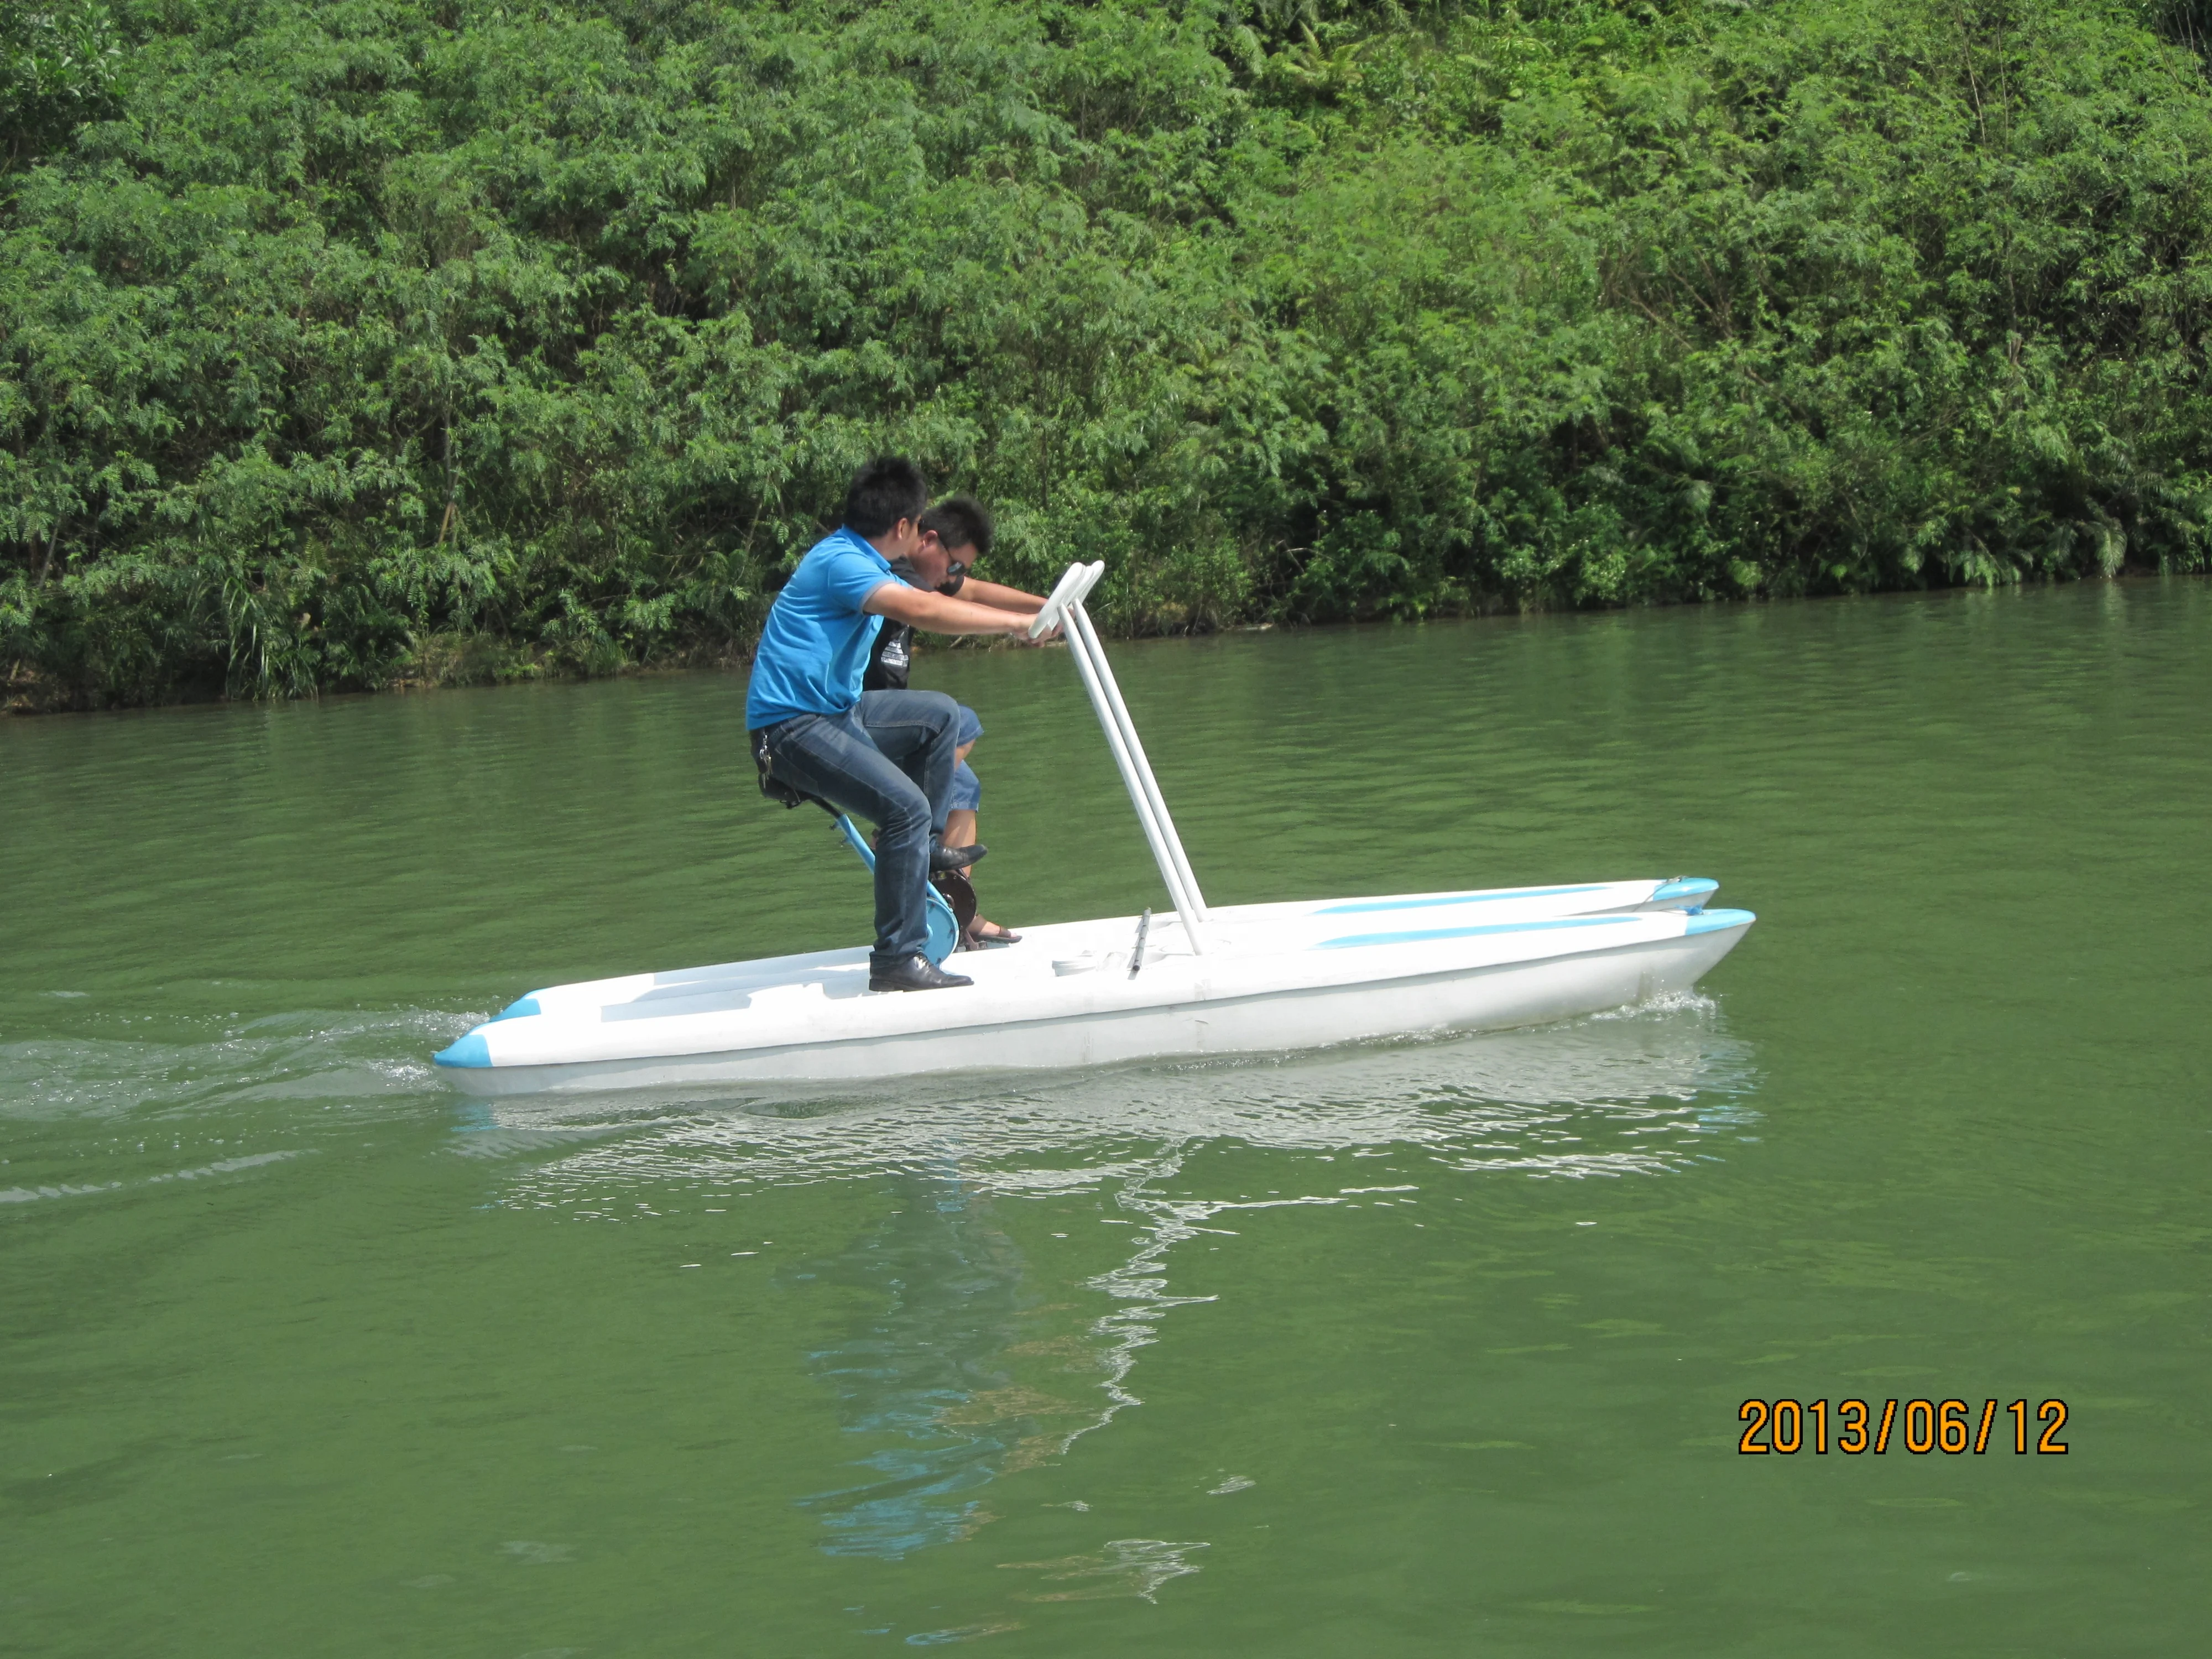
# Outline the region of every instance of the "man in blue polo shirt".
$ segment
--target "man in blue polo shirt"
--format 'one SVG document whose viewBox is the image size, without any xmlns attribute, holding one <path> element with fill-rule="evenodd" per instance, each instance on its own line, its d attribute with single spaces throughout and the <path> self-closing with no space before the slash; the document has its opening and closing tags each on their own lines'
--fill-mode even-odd
<svg viewBox="0 0 2212 1659">
<path fill-rule="evenodd" d="M 955 765 L 959 706 L 941 692 L 861 690 L 872 641 L 886 616 L 934 634 L 1025 636 L 1038 602 L 1019 610 L 970 603 L 928 591 L 946 579 L 945 550 L 917 527 L 928 501 L 926 481 L 908 460 L 880 458 L 864 465 L 850 482 L 842 527 L 811 548 L 775 601 L 762 635 L 748 690 L 746 718 L 754 753 L 777 781 L 876 823 L 875 940 L 870 963 L 870 991 L 911 991 L 969 985 L 972 980 L 939 969 L 927 957 L 926 890 L 931 868 L 963 868 L 981 856 L 983 848 L 942 847 Z M 890 568 L 894 559 L 910 561 L 927 586 L 909 586 Z"/>
</svg>

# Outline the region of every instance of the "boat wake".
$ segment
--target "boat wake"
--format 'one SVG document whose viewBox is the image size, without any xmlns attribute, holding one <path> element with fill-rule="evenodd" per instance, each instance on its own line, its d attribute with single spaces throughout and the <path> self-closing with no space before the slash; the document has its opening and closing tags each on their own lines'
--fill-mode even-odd
<svg viewBox="0 0 2212 1659">
<path fill-rule="evenodd" d="M 306 1099 L 359 1102 L 418 1096 L 437 1088 L 434 1071 L 413 1054 L 426 1036 L 451 1027 L 453 1016 L 430 1010 L 403 1009 L 373 1012 L 307 1009 L 252 1018 L 215 1016 L 165 1019 L 153 1033 L 128 1016 L 94 1015 L 73 1033 L 0 1044 L 0 1114 L 20 1120 L 47 1121 L 149 1113 L 158 1116 L 191 1115 L 258 1101 Z"/>
</svg>

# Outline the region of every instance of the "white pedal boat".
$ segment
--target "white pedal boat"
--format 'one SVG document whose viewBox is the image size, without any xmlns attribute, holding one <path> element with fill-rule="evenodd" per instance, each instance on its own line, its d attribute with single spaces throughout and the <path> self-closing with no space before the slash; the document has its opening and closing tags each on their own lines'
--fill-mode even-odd
<svg viewBox="0 0 2212 1659">
<path fill-rule="evenodd" d="M 1072 566 L 1040 618 L 1040 630 L 1064 615 L 1071 646 L 1176 908 L 1157 918 L 1128 916 L 1025 927 L 1020 944 L 957 955 L 948 965 L 975 980 L 973 987 L 916 994 L 868 994 L 868 950 L 858 947 L 554 987 L 531 993 L 434 1057 L 451 1082 L 475 1095 L 697 1085 L 836 1085 L 933 1073 L 1062 1068 L 1142 1060 L 1301 1049 L 1372 1037 L 1526 1026 L 1686 993 L 1745 935 L 1751 912 L 1705 908 L 1718 884 L 1708 879 L 1640 880 L 1206 908 L 1081 599 L 1103 568 Z"/>
<path fill-rule="evenodd" d="M 623 977 L 535 991 L 435 1057 L 451 1079 L 472 1095 L 677 1085 L 856 1082 L 926 1073 L 1082 1066 L 1142 1059 L 1293 1050 L 1380 1036 L 1518 1026 L 1594 1012 L 1687 990 L 1740 939 L 1754 918 L 1747 911 L 1692 908 L 1716 884 L 1650 881 L 1227 908 L 1212 910 L 1201 956 L 1173 916 L 1154 921 L 1138 974 L 1128 972 L 1139 918 L 1134 916 L 1028 927 L 1018 945 L 953 957 L 949 965 L 976 980 L 973 988 L 915 994 L 868 994 L 866 947 Z"/>
</svg>

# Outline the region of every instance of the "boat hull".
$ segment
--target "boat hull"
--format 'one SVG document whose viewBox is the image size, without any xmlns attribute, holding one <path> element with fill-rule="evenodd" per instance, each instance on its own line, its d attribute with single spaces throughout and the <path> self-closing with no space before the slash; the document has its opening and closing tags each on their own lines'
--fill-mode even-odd
<svg viewBox="0 0 2212 1659">
<path fill-rule="evenodd" d="M 865 952 L 838 952 L 543 990 L 439 1056 L 445 1076 L 463 1091 L 481 1096 L 690 1085 L 837 1085 L 932 1074 L 1030 1071 L 1310 1048 L 1364 1039 L 1537 1024 L 1686 993 L 1742 938 L 1753 919 L 1748 911 L 1692 911 L 1647 896 L 1621 909 L 1540 915 L 1542 901 L 1508 894 L 1493 913 L 1508 920 L 1440 927 L 1404 924 L 1463 920 L 1486 896 L 1427 896 L 1217 911 L 1207 955 L 1196 955 L 1167 918 L 1138 975 L 1127 970 L 1134 918 L 1031 929 L 1021 946 L 957 957 L 979 980 L 975 988 L 895 998 L 865 994 Z M 1524 891 L 1613 896 L 1594 886 Z M 1380 933 L 1341 932 L 1382 921 Z"/>
</svg>

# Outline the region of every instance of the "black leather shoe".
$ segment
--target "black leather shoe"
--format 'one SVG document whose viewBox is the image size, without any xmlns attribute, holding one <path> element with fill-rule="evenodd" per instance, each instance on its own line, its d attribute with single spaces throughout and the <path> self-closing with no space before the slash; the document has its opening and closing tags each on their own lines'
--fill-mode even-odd
<svg viewBox="0 0 2212 1659">
<path fill-rule="evenodd" d="M 988 848 L 980 844 L 960 848 L 947 847 L 941 844 L 932 844 L 929 867 L 931 873 L 969 867 L 986 855 Z"/>
<path fill-rule="evenodd" d="M 886 970 L 872 967 L 868 991 L 879 993 L 919 991 L 970 986 L 975 982 L 969 977 L 945 972 L 923 956 L 915 953 Z"/>
</svg>

